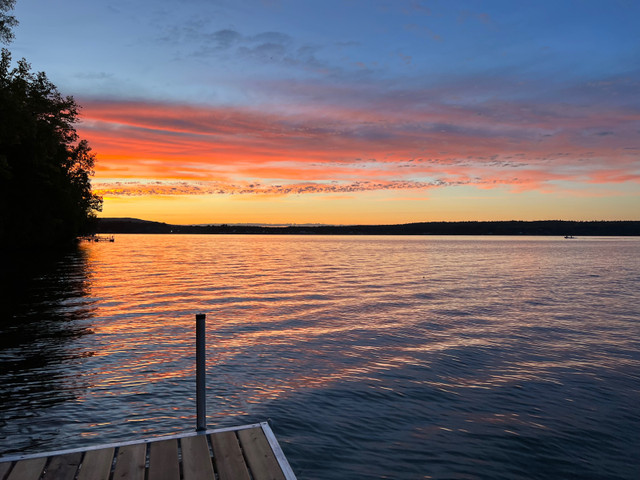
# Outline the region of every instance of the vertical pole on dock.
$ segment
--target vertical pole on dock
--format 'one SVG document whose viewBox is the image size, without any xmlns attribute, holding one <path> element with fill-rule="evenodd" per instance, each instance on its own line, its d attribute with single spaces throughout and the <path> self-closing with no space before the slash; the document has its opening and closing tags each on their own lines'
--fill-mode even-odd
<svg viewBox="0 0 640 480">
<path fill-rule="evenodd" d="M 196 431 L 201 431 L 206 430 L 206 353 L 205 337 L 206 331 L 205 326 L 206 314 L 196 314 L 196 400 L 197 418 Z"/>
</svg>

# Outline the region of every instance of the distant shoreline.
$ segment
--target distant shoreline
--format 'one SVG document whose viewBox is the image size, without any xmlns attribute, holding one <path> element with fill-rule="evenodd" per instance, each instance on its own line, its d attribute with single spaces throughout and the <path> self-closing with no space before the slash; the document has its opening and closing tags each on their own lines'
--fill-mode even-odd
<svg viewBox="0 0 640 480">
<path fill-rule="evenodd" d="M 105 234 L 130 233 L 135 234 L 237 234 L 316 235 L 489 235 L 578 236 L 640 236 L 640 221 L 564 221 L 556 220 L 534 221 L 480 221 L 458 222 L 427 222 L 391 225 L 302 225 L 280 226 L 228 225 L 175 225 L 130 218 L 98 218 L 97 222 L 96 233 Z"/>
</svg>

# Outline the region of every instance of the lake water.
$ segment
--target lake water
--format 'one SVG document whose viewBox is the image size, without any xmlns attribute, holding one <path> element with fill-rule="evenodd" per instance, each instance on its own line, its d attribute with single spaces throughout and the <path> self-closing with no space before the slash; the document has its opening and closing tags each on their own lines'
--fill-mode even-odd
<svg viewBox="0 0 640 480">
<path fill-rule="evenodd" d="M 566 478 L 589 479 L 640 479 L 640 238 L 447 237 L 219 236 L 117 235 L 115 243 L 85 244 L 34 276 L 17 278 L 3 288 L 0 309 L 0 453 L 35 452 L 188 431 L 195 427 L 195 313 L 207 313 L 208 427 L 239 425 L 268 419 L 299 479 L 420 479 L 424 478 L 493 479 Z"/>
</svg>

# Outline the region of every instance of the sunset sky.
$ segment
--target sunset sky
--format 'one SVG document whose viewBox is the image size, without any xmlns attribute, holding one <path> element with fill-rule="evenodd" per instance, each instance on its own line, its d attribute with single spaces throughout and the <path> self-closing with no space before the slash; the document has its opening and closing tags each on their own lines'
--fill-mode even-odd
<svg viewBox="0 0 640 480">
<path fill-rule="evenodd" d="M 640 2 L 634 0 L 470 1 L 281 0 L 91 1 L 18 0 L 14 14 L 20 22 L 10 47 L 15 59 L 25 57 L 36 71 L 43 70 L 64 94 L 73 95 L 83 108 L 79 132 L 98 154 L 93 188 L 105 198 L 102 216 L 139 218 L 174 223 L 301 223 L 362 224 L 452 220 L 640 220 Z"/>
</svg>

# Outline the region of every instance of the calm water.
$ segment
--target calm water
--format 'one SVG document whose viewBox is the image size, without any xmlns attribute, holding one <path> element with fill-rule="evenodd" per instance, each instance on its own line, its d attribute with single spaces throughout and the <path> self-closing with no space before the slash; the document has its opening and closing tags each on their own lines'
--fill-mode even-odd
<svg viewBox="0 0 640 480">
<path fill-rule="evenodd" d="M 207 312 L 208 426 L 227 426 L 269 420 L 299 479 L 538 478 L 640 479 L 640 239 L 586 238 L 571 240 L 552 238 L 221 236 L 118 236 L 115 243 L 86 244 L 32 279 L 18 279 L 3 289 L 0 323 L 0 453 L 49 450 L 193 430 L 195 423 L 194 314 Z"/>
</svg>

